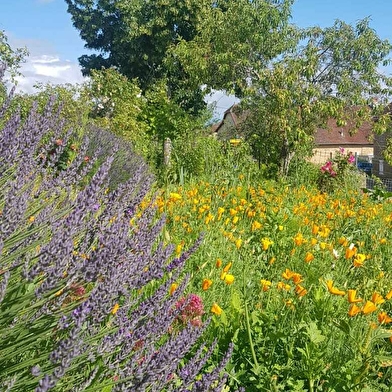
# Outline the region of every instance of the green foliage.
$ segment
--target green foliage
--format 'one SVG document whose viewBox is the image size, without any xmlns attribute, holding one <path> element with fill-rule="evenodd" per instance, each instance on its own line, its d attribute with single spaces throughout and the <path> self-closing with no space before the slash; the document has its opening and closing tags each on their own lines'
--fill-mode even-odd
<svg viewBox="0 0 392 392">
<path fill-rule="evenodd" d="M 365 175 L 358 170 L 355 166 L 355 157 L 351 152 L 347 152 L 341 147 L 335 154 L 332 160 L 327 161 L 320 169 L 317 183 L 320 190 L 324 192 L 328 192 L 332 193 L 336 190 L 346 189 L 347 190 L 358 190 L 364 186 L 366 181 L 365 179 Z"/>
<path fill-rule="evenodd" d="M 297 49 L 286 52 L 269 67 L 260 70 L 258 79 L 250 87 L 246 108 L 250 111 L 241 130 L 256 151 L 267 151 L 268 155 L 263 160 L 279 165 L 279 175 L 287 175 L 292 158 L 297 154 L 303 157 L 311 156 L 313 144 L 313 136 L 317 126 L 325 126 L 328 118 L 334 117 L 339 124 L 351 123 L 352 133 L 365 121 L 370 120 L 375 113 L 379 114 L 379 120 L 375 125 L 376 131 L 385 130 L 389 119 L 387 115 L 380 113 L 391 92 L 391 78 L 382 74 L 378 67 L 389 62 L 388 57 L 391 47 L 390 42 L 381 40 L 369 25 L 368 20 L 362 20 L 354 27 L 338 21 L 330 28 L 312 28 L 301 31 L 292 30 L 292 39 L 298 39 Z M 381 105 L 376 108 L 372 103 L 376 97 Z"/>
<path fill-rule="evenodd" d="M 20 65 L 28 54 L 27 48 L 18 48 L 14 49 L 9 45 L 7 37 L 4 32 L 0 30 L 0 62 L 6 66 L 7 72 L 11 75 L 11 80 L 14 84 L 16 81 L 15 77 L 20 75 L 19 69 Z M 3 89 L 3 83 L 1 83 L 0 88 Z M 4 98 L 3 92 L 0 92 L 0 97 L 3 95 Z"/>
<path fill-rule="evenodd" d="M 196 26 L 197 33 L 193 40 L 181 39 L 179 44 L 171 47 L 171 56 L 167 59 L 168 64 L 179 63 L 193 79 L 197 85 L 205 85 L 209 87 L 234 92 L 239 96 L 245 93 L 248 85 L 258 78 L 258 72 L 267 66 L 269 62 L 284 51 L 291 47 L 293 42 L 289 35 L 291 28 L 288 24 L 292 0 L 258 0 L 254 1 L 244 0 L 224 0 L 211 2 L 211 7 L 204 7 L 199 16 L 199 22 Z"/>
<path fill-rule="evenodd" d="M 81 33 L 82 39 L 86 41 L 86 47 L 100 51 L 103 54 L 85 55 L 79 59 L 85 73 L 89 73 L 93 69 L 108 68 L 114 65 L 123 74 L 132 79 L 137 78 L 144 92 L 160 80 L 167 80 L 170 98 L 186 110 L 196 113 L 203 109 L 203 95 L 201 86 L 241 90 L 254 69 L 258 69 L 288 46 L 284 31 L 288 19 L 292 0 L 250 0 L 233 1 L 190 0 L 179 2 L 175 0 L 135 1 L 122 0 L 116 1 L 66 0 L 74 25 Z"/>
<path fill-rule="evenodd" d="M 302 186 L 309 186 L 316 187 L 318 182 L 320 170 L 318 166 L 296 155 L 291 162 L 287 178 L 287 181 L 297 187 Z"/>
<path fill-rule="evenodd" d="M 205 180 L 173 188 L 159 202 L 159 209 L 168 216 L 167 237 L 184 246 L 201 231 L 205 233 L 203 243 L 198 253 L 191 258 L 186 268 L 191 277 L 190 292 L 199 292 L 212 312 L 212 326 L 207 332 L 211 340 L 218 338 L 223 347 L 229 340 L 235 343 L 232 360 L 227 369 L 229 373 L 228 387 L 234 390 L 240 386 L 250 391 L 337 391 L 341 392 L 386 391 L 391 371 L 392 348 L 390 327 L 392 320 L 392 288 L 390 282 L 391 202 L 378 200 L 374 202 L 360 191 L 342 186 L 332 194 L 320 192 L 310 184 L 305 183 L 288 185 L 283 182 L 246 181 L 246 168 L 239 179 L 229 181 L 229 173 L 219 181 Z M 368 301 L 378 302 L 370 313 L 365 311 Z M 360 309 L 356 315 L 349 312 L 354 304 Z M 222 313 L 217 314 L 213 304 L 219 304 Z M 357 290 L 354 298 L 348 294 L 348 290 Z M 364 258 L 363 265 L 357 262 Z"/>
<path fill-rule="evenodd" d="M 143 113 L 145 109 L 146 102 L 141 95 L 141 91 L 135 80 L 130 80 L 125 76 L 121 75 L 117 70 L 113 68 L 98 70 L 92 70 L 90 79 L 84 91 L 92 105 L 92 109 L 90 113 L 90 117 L 95 125 L 100 128 L 105 129 L 131 143 L 138 152 L 146 157 L 150 150 L 150 145 L 147 133 L 148 127 L 143 120 Z"/>
</svg>

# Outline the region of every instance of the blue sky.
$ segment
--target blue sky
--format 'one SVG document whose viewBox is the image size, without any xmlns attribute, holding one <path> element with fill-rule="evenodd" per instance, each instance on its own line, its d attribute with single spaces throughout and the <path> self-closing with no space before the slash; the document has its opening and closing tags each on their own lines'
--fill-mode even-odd
<svg viewBox="0 0 392 392">
<path fill-rule="evenodd" d="M 10 43 L 14 47 L 27 47 L 31 54 L 21 70 L 25 77 L 19 80 L 19 89 L 29 92 L 33 91 L 32 87 L 35 82 L 70 83 L 79 83 L 83 81 L 77 59 L 80 55 L 88 53 L 76 29 L 72 26 L 71 17 L 66 11 L 66 5 L 64 0 L 0 0 L 0 30 L 5 30 Z M 370 25 L 378 34 L 382 38 L 392 40 L 392 25 L 390 21 L 392 13 L 392 0 L 296 0 L 292 10 L 292 22 L 302 27 L 317 25 L 324 27 L 332 25 L 337 18 L 349 23 L 353 23 L 365 17 L 370 17 Z M 231 105 L 233 101 L 218 91 L 210 100 L 218 100 L 217 106 L 219 114 Z"/>
</svg>

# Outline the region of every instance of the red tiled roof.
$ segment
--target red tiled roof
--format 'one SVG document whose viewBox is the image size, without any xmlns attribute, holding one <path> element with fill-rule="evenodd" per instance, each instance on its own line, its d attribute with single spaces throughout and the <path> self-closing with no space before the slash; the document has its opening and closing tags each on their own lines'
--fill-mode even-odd
<svg viewBox="0 0 392 392">
<path fill-rule="evenodd" d="M 371 146 L 373 145 L 372 134 L 372 128 L 369 122 L 364 123 L 356 132 L 350 135 L 350 131 L 354 129 L 354 125 L 349 123 L 343 127 L 338 127 L 335 119 L 329 119 L 327 125 L 327 129 L 317 128 L 315 135 L 315 143 L 317 146 L 334 145 L 364 145 Z"/>
</svg>

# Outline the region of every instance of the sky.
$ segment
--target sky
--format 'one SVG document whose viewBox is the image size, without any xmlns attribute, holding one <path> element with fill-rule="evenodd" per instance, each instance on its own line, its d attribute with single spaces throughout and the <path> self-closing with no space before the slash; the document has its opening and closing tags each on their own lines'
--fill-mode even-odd
<svg viewBox="0 0 392 392">
<path fill-rule="evenodd" d="M 4 30 L 12 47 L 27 47 L 30 54 L 20 70 L 24 76 L 18 79 L 18 90 L 30 93 L 34 91 L 34 84 L 49 82 L 55 84 L 72 83 L 82 83 L 83 79 L 78 62 L 78 57 L 84 54 L 89 54 L 77 30 L 73 27 L 70 14 L 67 13 L 67 7 L 64 0 L 0 0 L 0 30 Z M 321 27 L 332 26 L 335 20 L 339 19 L 351 24 L 366 17 L 370 17 L 370 25 L 382 39 L 392 40 L 392 24 L 390 20 L 392 13 L 392 0 L 296 0 L 293 6 L 291 22 L 301 27 L 307 27 L 317 25 Z M 235 99 L 220 92 L 216 92 L 208 98 L 208 102 L 216 102 L 215 117 L 222 117 L 223 112 L 232 105 Z"/>
</svg>

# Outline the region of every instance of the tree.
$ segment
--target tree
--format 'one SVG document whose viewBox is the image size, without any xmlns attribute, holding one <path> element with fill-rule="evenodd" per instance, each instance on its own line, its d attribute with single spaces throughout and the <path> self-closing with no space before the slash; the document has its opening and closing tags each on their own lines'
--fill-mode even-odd
<svg viewBox="0 0 392 392">
<path fill-rule="evenodd" d="M 244 82 L 253 66 L 254 61 L 264 63 L 264 58 L 269 59 L 280 53 L 279 49 L 281 41 L 276 34 L 287 21 L 292 0 L 188 0 L 179 2 L 175 0 L 73 0 L 65 0 L 74 25 L 80 32 L 82 39 L 86 41 L 86 47 L 98 51 L 98 54 L 82 55 L 79 60 L 85 74 L 89 74 L 92 69 L 114 66 L 123 74 L 132 79 L 137 78 L 144 92 L 159 80 L 167 80 L 167 92 L 174 101 L 187 110 L 198 112 L 203 106 L 203 94 L 201 87 L 204 83 L 211 87 L 233 85 L 233 72 Z M 189 59 L 194 59 L 195 67 Z"/>
<path fill-rule="evenodd" d="M 3 66 L 9 75 L 12 83 L 16 83 L 16 77 L 20 75 L 19 69 L 20 65 L 24 60 L 28 53 L 25 48 L 20 48 L 14 49 L 9 45 L 7 36 L 5 35 L 4 31 L 0 31 L 0 72 Z M 0 80 L 0 105 L 4 102 L 7 96 L 6 80 Z"/>
<path fill-rule="evenodd" d="M 0 63 L 4 64 L 8 73 L 11 75 L 11 80 L 14 84 L 16 82 L 15 77 L 20 75 L 19 69 L 22 62 L 24 62 L 25 58 L 28 54 L 27 48 L 18 48 L 14 49 L 9 45 L 7 36 L 5 35 L 4 31 L 0 31 Z"/>
<path fill-rule="evenodd" d="M 379 66 L 389 64 L 388 56 L 392 47 L 388 41 L 381 40 L 369 26 L 369 21 L 365 19 L 352 26 L 337 20 L 332 27 L 322 29 L 318 27 L 296 32 L 298 44 L 295 50 L 286 52 L 281 58 L 273 62 L 271 66 L 262 70 L 248 90 L 247 100 L 249 112 L 242 130 L 256 151 L 266 151 L 265 163 L 275 163 L 281 175 L 286 175 L 292 158 L 296 153 L 308 158 L 311 154 L 316 126 L 326 126 L 327 118 L 334 117 L 340 125 L 345 125 L 349 120 L 353 133 L 364 121 L 371 120 L 376 113 L 378 120 L 375 124 L 376 132 L 385 130 L 388 120 L 387 116 L 375 112 L 379 109 L 373 104 L 376 97 L 381 107 L 385 104 L 392 91 L 392 79 L 384 75 L 380 70 Z"/>
</svg>

